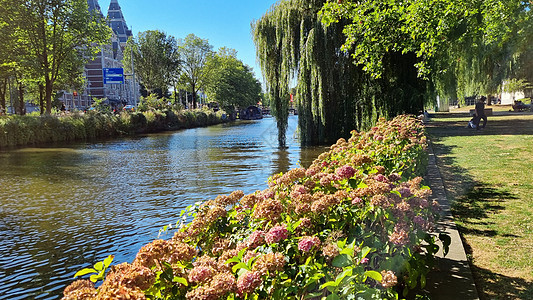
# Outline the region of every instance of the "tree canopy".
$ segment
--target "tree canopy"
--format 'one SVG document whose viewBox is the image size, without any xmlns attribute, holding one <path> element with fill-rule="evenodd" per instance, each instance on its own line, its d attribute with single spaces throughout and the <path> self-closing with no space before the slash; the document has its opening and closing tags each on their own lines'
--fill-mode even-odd
<svg viewBox="0 0 533 300">
<path fill-rule="evenodd" d="M 180 65 L 180 59 L 177 41 L 174 37 L 158 30 L 148 30 L 137 34 L 137 39 L 130 38 L 127 43 L 124 55 L 124 64 L 126 72 L 131 72 L 131 59 L 133 54 L 133 63 L 138 80 L 147 90 L 149 94 L 158 89 L 162 90 L 164 94 L 175 80 L 176 75 Z"/>
<path fill-rule="evenodd" d="M 386 70 L 380 79 L 373 79 L 360 67 L 354 64 L 350 54 L 342 49 L 345 40 L 342 28 L 349 23 L 342 20 L 327 27 L 317 15 L 326 2 L 322 1 L 285 0 L 277 3 L 260 19 L 253 24 L 254 39 L 258 57 L 272 102 L 272 107 L 278 122 L 279 138 L 280 147 L 285 145 L 285 132 L 287 124 L 290 83 L 296 80 L 296 101 L 298 110 L 301 142 L 309 144 L 329 143 L 342 136 L 347 137 L 351 130 L 365 128 L 382 116 L 395 115 L 401 113 L 415 113 L 423 108 L 424 95 L 426 91 L 426 84 L 416 76 L 416 69 L 409 64 L 415 59 L 413 55 L 397 53 L 391 53 L 382 60 Z"/>
<path fill-rule="evenodd" d="M 281 0 L 252 25 L 257 52 L 278 123 L 280 145 L 284 145 L 284 134 L 287 124 L 287 107 L 291 83 L 296 82 L 296 99 L 300 116 L 299 121 L 302 143 L 326 143 L 347 135 L 351 129 L 364 129 L 382 116 L 392 116 L 403 113 L 418 113 L 429 103 L 434 102 L 437 94 L 453 99 L 463 96 L 495 92 L 501 82 L 513 72 L 507 61 L 525 62 L 514 58 L 518 49 L 531 44 L 531 2 L 515 0 L 447 0 L 325 1 Z"/>
<path fill-rule="evenodd" d="M 179 41 L 179 46 L 182 65 L 182 71 L 180 80 L 185 87 L 192 93 L 193 101 L 193 106 L 197 108 L 197 92 L 206 87 L 207 79 L 210 75 L 209 73 L 211 69 L 205 67 L 208 60 L 213 54 L 213 46 L 209 44 L 208 39 L 202 39 L 193 34 L 189 34 L 184 39 Z"/>
<path fill-rule="evenodd" d="M 98 52 L 101 44 L 107 41 L 110 35 L 110 29 L 100 15 L 95 12 L 89 12 L 87 1 L 83 0 L 30 0 L 26 1 L 17 0 L 4 3 L 9 9 L 9 14 L 0 14 L 1 23 L 9 28 L 16 30 L 16 39 L 11 40 L 19 55 L 10 56 L 10 61 L 2 63 L 5 65 L 18 66 L 16 77 L 25 79 L 18 80 L 20 88 L 24 81 L 33 80 L 37 81 L 39 85 L 43 86 L 44 98 L 46 105 L 46 113 L 50 113 L 53 93 L 58 90 L 73 82 L 72 78 L 78 78 L 82 71 L 84 63 Z"/>
<path fill-rule="evenodd" d="M 346 39 L 342 50 L 352 50 L 352 58 L 376 79 L 383 73 L 382 58 L 391 52 L 412 53 L 416 55 L 415 64 L 419 77 L 426 78 L 435 84 L 436 93 L 454 98 L 471 95 L 496 93 L 500 84 L 516 70 L 509 64 L 525 45 L 531 45 L 531 1 L 511 0 L 484 0 L 480 1 L 462 0 L 406 0 L 408 1 L 390 0 L 386 1 L 338 1 L 326 3 L 321 11 L 322 20 L 328 25 L 345 20 L 350 21 L 343 29 Z"/>
<path fill-rule="evenodd" d="M 237 53 L 234 49 L 220 48 L 218 52 L 207 61 L 206 68 L 211 69 L 209 78 L 207 81 L 206 92 L 210 100 L 218 103 L 220 107 L 229 112 L 233 111 L 237 108 L 244 108 L 250 105 L 254 105 L 261 100 L 261 83 L 255 78 L 251 68 L 246 65 L 237 58 Z"/>
</svg>

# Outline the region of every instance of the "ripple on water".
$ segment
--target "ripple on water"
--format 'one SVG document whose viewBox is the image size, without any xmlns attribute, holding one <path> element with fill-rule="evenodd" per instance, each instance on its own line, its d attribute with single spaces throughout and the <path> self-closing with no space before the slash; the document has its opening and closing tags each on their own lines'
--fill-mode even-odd
<svg viewBox="0 0 533 300">
<path fill-rule="evenodd" d="M 0 163 L 3 167 L 0 177 L 0 187 L 9 187 L 9 193 L 0 194 L 0 264 L 0 299 L 59 299 L 63 289 L 73 280 L 75 272 L 105 258 L 114 253 L 116 263 L 132 261 L 140 247 L 157 238 L 159 229 L 168 224 L 175 224 L 182 209 L 195 202 L 213 199 L 220 194 L 228 194 L 237 189 L 249 193 L 266 188 L 266 179 L 273 174 L 295 166 L 304 155 L 291 139 L 289 150 L 280 152 L 275 145 L 276 127 L 272 118 L 256 122 L 245 122 L 89 144 L 72 145 L 67 147 L 29 148 L 22 150 L 0 151 Z M 289 128 L 295 128 L 296 119 L 292 118 Z M 171 238 L 171 232 L 161 238 Z"/>
</svg>

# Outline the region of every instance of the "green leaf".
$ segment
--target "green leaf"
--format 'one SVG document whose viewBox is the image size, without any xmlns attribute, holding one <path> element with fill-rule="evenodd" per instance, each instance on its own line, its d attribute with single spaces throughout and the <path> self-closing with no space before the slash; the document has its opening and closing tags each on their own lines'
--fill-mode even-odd
<svg viewBox="0 0 533 300">
<path fill-rule="evenodd" d="M 372 249 L 369 247 L 364 247 L 361 251 L 359 255 L 361 259 L 362 258 L 365 258 Z"/>
<path fill-rule="evenodd" d="M 403 290 L 402 294 L 404 298 L 407 297 L 409 290 L 408 286 L 407 288 L 406 286 Z"/>
<path fill-rule="evenodd" d="M 420 284 L 422 289 L 424 289 L 426 285 L 426 276 L 423 274 L 421 274 L 420 277 Z"/>
<path fill-rule="evenodd" d="M 104 269 L 107 269 L 113 260 L 114 259 L 114 255 L 110 255 L 103 261 L 104 265 Z"/>
<path fill-rule="evenodd" d="M 320 286 L 320 289 L 323 289 L 329 287 L 337 287 L 338 285 L 339 284 L 335 281 L 329 281 L 325 283 Z"/>
<path fill-rule="evenodd" d="M 358 183 L 357 180 L 356 180 L 352 178 L 348 180 L 348 184 L 353 188 L 357 188 L 358 187 Z"/>
<path fill-rule="evenodd" d="M 327 296 L 326 300 L 339 300 L 341 299 L 338 295 L 334 294 L 331 294 Z"/>
<path fill-rule="evenodd" d="M 323 293 L 321 292 L 314 292 L 316 293 L 311 293 L 307 295 L 306 295 L 304 299 L 311 299 L 316 298 L 322 296 Z"/>
<path fill-rule="evenodd" d="M 291 225 L 287 227 L 288 231 L 291 233 L 293 233 L 296 228 L 301 224 L 302 220 L 298 220 L 298 221 Z M 291 224 L 290 222 L 289 224 Z"/>
<path fill-rule="evenodd" d="M 401 197 L 401 193 L 398 191 L 394 190 L 389 193 L 394 194 L 395 194 L 399 196 L 400 197 Z"/>
<path fill-rule="evenodd" d="M 94 274 L 96 275 L 91 275 L 90 277 L 90 281 L 94 282 L 94 283 L 98 281 L 100 279 L 98 275 Z"/>
<path fill-rule="evenodd" d="M 94 269 L 98 271 L 102 271 L 104 268 L 104 263 L 102 262 L 98 262 L 94 265 Z"/>
<path fill-rule="evenodd" d="M 237 270 L 241 269 L 250 270 L 251 270 L 247 264 L 241 262 L 232 267 L 232 270 L 234 274 Z"/>
<path fill-rule="evenodd" d="M 379 272 L 375 271 L 365 271 L 364 275 L 373 279 L 379 282 L 383 281 L 382 280 L 382 276 Z"/>
<path fill-rule="evenodd" d="M 186 279 L 182 277 L 175 277 L 171 280 L 174 282 L 179 283 L 185 286 L 188 286 L 188 283 Z"/>
<path fill-rule="evenodd" d="M 339 240 L 337 241 L 337 245 L 339 249 L 343 249 L 345 247 L 347 240 L 348 239 L 343 239 L 345 240 Z"/>
<path fill-rule="evenodd" d="M 349 255 L 345 254 L 340 254 L 333 259 L 332 264 L 335 267 L 343 268 L 344 267 L 349 266 L 353 264 L 353 260 L 352 259 Z"/>
<path fill-rule="evenodd" d="M 357 187 L 358 188 L 366 188 L 369 186 L 363 182 L 360 182 Z"/>
<path fill-rule="evenodd" d="M 227 264 L 231 263 L 233 262 L 238 263 L 242 262 L 240 261 L 242 260 L 237 257 L 234 257 L 229 259 L 224 263 Z"/>
<path fill-rule="evenodd" d="M 340 274 L 336 277 L 336 280 L 337 284 L 340 284 L 344 278 L 346 278 L 348 276 L 352 276 L 353 272 L 353 268 L 347 268 Z"/>
<path fill-rule="evenodd" d="M 75 273 L 74 278 L 79 277 L 77 276 L 81 276 L 92 273 L 98 273 L 98 271 L 94 269 L 90 268 L 85 268 Z"/>
</svg>

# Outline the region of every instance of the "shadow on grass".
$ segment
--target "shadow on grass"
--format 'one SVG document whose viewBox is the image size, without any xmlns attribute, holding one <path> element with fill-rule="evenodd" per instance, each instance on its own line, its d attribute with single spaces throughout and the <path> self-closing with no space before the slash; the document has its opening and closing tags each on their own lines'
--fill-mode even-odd
<svg viewBox="0 0 533 300">
<path fill-rule="evenodd" d="M 488 217 L 489 214 L 492 214 L 504 209 L 504 207 L 496 203 L 512 199 L 519 199 L 516 196 L 506 191 L 499 190 L 486 184 L 481 184 L 477 183 L 471 190 L 461 197 L 456 198 L 452 206 L 452 213 L 461 217 L 466 223 L 470 219 L 475 219 L 480 220 Z"/>
<path fill-rule="evenodd" d="M 478 130 L 470 128 L 466 128 L 468 121 L 472 118 L 467 114 L 451 114 L 453 113 L 439 115 L 438 119 L 443 119 L 447 121 L 433 120 L 425 125 L 436 138 L 450 136 L 465 136 L 488 135 L 529 135 L 533 134 L 533 126 L 531 126 L 531 118 L 526 116 L 528 116 L 532 113 L 511 114 L 513 113 L 495 116 L 488 116 L 488 121 L 486 127 L 482 130 Z M 446 120 L 450 118 L 460 118 L 464 120 Z"/>
<path fill-rule="evenodd" d="M 528 299 L 533 300 L 533 283 L 520 278 L 507 276 L 485 269 L 474 266 L 472 266 L 473 274 L 476 284 L 478 290 L 482 290 L 484 292 L 479 295 L 481 300 L 498 299 L 520 299 L 524 300 Z"/>
<path fill-rule="evenodd" d="M 444 138 L 454 136 L 494 135 L 533 135 L 533 127 L 531 121 L 519 119 L 493 120 L 489 117 L 486 130 L 478 131 L 465 127 L 468 120 L 466 115 L 465 121 L 449 120 L 438 122 L 431 122 L 426 126 L 437 158 L 437 163 L 443 178 L 448 199 L 452 200 L 451 209 L 455 219 L 463 224 L 457 224 L 467 254 L 471 257 L 473 250 L 465 239 L 463 235 L 474 235 L 486 237 L 519 237 L 511 234 L 503 234 L 493 229 L 493 224 L 490 220 L 490 216 L 498 213 L 505 209 L 503 203 L 510 200 L 518 199 L 518 197 L 496 186 L 474 180 L 466 169 L 459 166 L 455 158 L 451 155 L 453 148 L 440 142 Z M 533 283 L 521 278 L 517 278 L 499 274 L 497 269 L 492 270 L 480 268 L 470 261 L 473 274 L 479 294 L 480 299 L 533 299 Z"/>
</svg>

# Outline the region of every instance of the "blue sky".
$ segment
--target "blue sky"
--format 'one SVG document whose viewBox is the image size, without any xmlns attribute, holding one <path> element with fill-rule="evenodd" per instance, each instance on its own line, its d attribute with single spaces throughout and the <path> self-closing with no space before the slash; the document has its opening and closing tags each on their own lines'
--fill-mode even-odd
<svg viewBox="0 0 533 300">
<path fill-rule="evenodd" d="M 251 35 L 250 23 L 255 19 L 259 19 L 278 0 L 150 0 L 118 0 L 127 23 L 135 35 L 139 32 L 158 29 L 177 38 L 183 38 L 190 33 L 194 33 L 198 37 L 208 40 L 215 50 L 223 46 L 237 50 L 238 58 L 254 69 L 258 79 L 262 80 L 259 67 L 256 63 L 255 49 Z M 99 0 L 99 4 L 104 15 L 106 15 L 110 0 Z"/>
</svg>

